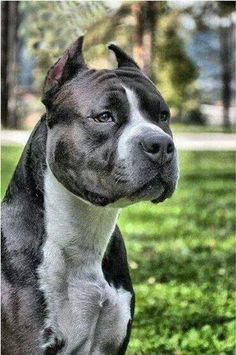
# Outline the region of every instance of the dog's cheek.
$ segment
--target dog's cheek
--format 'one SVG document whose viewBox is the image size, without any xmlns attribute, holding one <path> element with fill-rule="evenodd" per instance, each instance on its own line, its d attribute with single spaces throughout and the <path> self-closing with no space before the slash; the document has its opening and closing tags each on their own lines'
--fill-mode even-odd
<svg viewBox="0 0 236 355">
<path fill-rule="evenodd" d="M 56 145 L 54 153 L 54 160 L 55 164 L 63 166 L 65 165 L 66 166 L 69 162 L 70 164 L 71 156 L 71 152 L 68 143 L 62 140 L 61 140 L 57 142 Z"/>
<path fill-rule="evenodd" d="M 68 181 L 70 181 L 72 177 L 76 179 L 78 172 L 81 168 L 81 165 L 83 161 L 83 155 L 79 158 L 77 153 L 75 149 L 75 145 L 69 138 L 61 137 L 56 140 L 54 139 L 49 142 L 48 147 L 48 152 L 47 157 L 50 168 L 55 176 L 57 177 L 60 182 L 67 185 Z"/>
<path fill-rule="evenodd" d="M 74 170 L 77 171 L 82 167 L 85 161 L 85 152 L 82 151 L 78 149 L 78 144 L 77 144 L 72 140 L 74 139 L 66 138 L 62 138 L 56 142 L 53 154 L 53 163 L 59 168 L 60 168 L 62 173 L 68 169 Z"/>
</svg>

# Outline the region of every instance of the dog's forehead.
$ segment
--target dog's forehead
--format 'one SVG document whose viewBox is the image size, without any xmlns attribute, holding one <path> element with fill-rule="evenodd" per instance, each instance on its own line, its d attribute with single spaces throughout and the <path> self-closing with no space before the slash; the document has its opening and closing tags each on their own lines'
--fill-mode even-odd
<svg viewBox="0 0 236 355">
<path fill-rule="evenodd" d="M 116 74 L 122 82 L 123 85 L 134 93 L 139 105 L 139 108 L 144 111 L 148 112 L 152 115 L 161 110 L 165 111 L 169 111 L 168 106 L 160 93 L 153 82 L 145 75 L 139 70 L 131 68 L 131 69 L 118 68 L 115 71 Z"/>
<path fill-rule="evenodd" d="M 145 109 L 154 104 L 156 106 L 167 108 L 167 106 L 161 95 L 156 88 L 153 82 L 143 74 L 140 70 L 132 69 L 121 69 L 117 68 L 112 70 L 106 69 L 99 70 L 91 69 L 86 70 L 79 74 L 71 81 L 66 84 L 58 98 L 61 103 L 61 101 L 73 104 L 77 103 L 86 105 L 96 103 L 104 96 L 113 96 L 122 101 L 126 99 L 128 101 L 127 93 L 125 89 L 126 88 L 130 89 L 136 96 L 141 106 Z"/>
</svg>

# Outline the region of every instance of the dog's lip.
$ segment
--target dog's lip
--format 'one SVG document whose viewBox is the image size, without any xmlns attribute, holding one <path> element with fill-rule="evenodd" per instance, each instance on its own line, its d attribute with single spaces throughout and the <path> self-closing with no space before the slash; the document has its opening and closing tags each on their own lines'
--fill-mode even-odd
<svg viewBox="0 0 236 355">
<path fill-rule="evenodd" d="M 166 187 L 163 192 L 160 196 L 151 200 L 152 203 L 159 203 L 164 201 L 172 195 L 172 193 L 170 189 L 167 188 L 169 187 Z"/>
<path fill-rule="evenodd" d="M 159 171 L 155 176 L 148 181 L 144 183 L 138 188 L 130 194 L 124 195 L 120 194 L 112 197 L 108 197 L 98 193 L 92 191 L 86 190 L 84 194 L 84 198 L 91 203 L 95 205 L 104 207 L 105 206 L 114 203 L 119 200 L 123 198 L 127 198 L 131 201 L 140 200 L 147 198 L 154 203 L 163 202 L 164 200 L 172 195 L 172 190 L 167 182 L 163 178 Z M 162 188 L 160 195 L 152 198 L 153 192 L 149 191 L 158 186 L 159 183 L 159 188 Z"/>
<path fill-rule="evenodd" d="M 105 206 L 111 203 L 115 202 L 116 199 L 114 197 L 113 199 L 91 191 L 86 190 L 85 195 L 86 199 L 93 204 L 100 206 Z"/>
<path fill-rule="evenodd" d="M 162 202 L 168 198 L 171 197 L 175 189 L 175 185 L 170 182 L 166 181 L 163 177 L 162 174 L 158 173 L 154 177 L 144 184 L 129 196 L 130 199 L 134 201 L 135 200 L 140 198 L 145 200 L 145 199 L 150 201 L 154 203 L 158 203 Z M 156 189 L 154 188 L 158 188 L 161 190 L 159 196 L 156 195 L 152 196 L 153 194 L 153 189 Z M 158 190 L 155 191 L 158 192 Z"/>
<path fill-rule="evenodd" d="M 142 185 L 129 195 L 129 198 L 134 199 L 138 196 L 146 191 L 147 193 L 148 191 L 148 190 L 153 188 L 156 184 L 157 182 L 162 185 L 166 185 L 166 183 L 163 183 L 163 179 L 161 178 L 160 173 L 157 173 L 155 176 L 148 181 L 142 184 Z"/>
</svg>

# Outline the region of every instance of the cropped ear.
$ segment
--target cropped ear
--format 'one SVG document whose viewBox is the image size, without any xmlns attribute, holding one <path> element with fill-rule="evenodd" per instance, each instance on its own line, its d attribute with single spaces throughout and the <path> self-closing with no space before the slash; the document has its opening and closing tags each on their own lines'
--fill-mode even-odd
<svg viewBox="0 0 236 355">
<path fill-rule="evenodd" d="M 82 52 L 83 36 L 81 36 L 65 51 L 63 56 L 50 68 L 44 81 L 43 94 L 42 102 L 47 106 L 49 94 L 54 93 L 63 83 L 72 78 L 81 70 L 87 68 L 86 64 L 85 64 Z"/>
<path fill-rule="evenodd" d="M 119 47 L 114 44 L 111 44 L 107 47 L 114 52 L 118 63 L 118 68 L 125 67 L 135 67 L 136 69 L 140 69 L 136 62 L 128 55 Z"/>
</svg>

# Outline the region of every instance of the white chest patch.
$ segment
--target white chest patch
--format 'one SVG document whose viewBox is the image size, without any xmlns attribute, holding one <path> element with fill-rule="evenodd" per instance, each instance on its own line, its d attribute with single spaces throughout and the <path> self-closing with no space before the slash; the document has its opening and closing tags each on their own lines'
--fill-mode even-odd
<svg viewBox="0 0 236 355">
<path fill-rule="evenodd" d="M 128 323 L 131 317 L 130 310 L 131 293 L 121 288 L 117 289 L 106 282 L 100 265 L 110 237 L 115 227 L 117 217 L 119 210 L 114 208 L 106 208 L 91 206 L 75 196 L 63 187 L 56 179 L 48 167 L 45 177 L 45 204 L 47 239 L 43 249 L 44 258 L 39 270 L 41 288 L 44 292 L 48 307 L 48 317 L 45 326 L 51 328 L 59 339 L 65 339 L 65 346 L 60 353 L 64 355 L 75 354 L 114 354 L 122 343 L 126 335 Z"/>
</svg>

